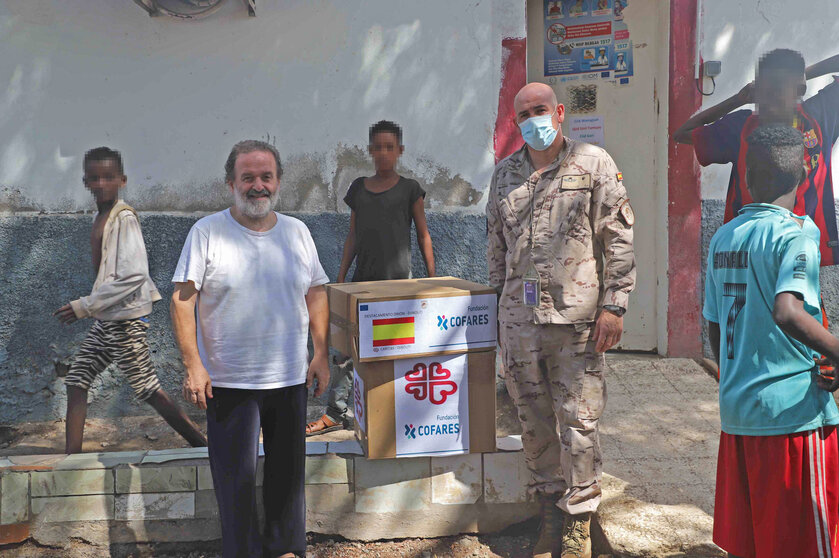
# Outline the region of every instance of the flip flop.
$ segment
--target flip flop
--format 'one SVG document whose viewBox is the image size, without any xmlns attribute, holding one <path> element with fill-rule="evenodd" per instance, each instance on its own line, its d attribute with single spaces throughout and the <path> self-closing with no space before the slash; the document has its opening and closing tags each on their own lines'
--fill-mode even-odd
<svg viewBox="0 0 839 558">
<path fill-rule="evenodd" d="M 342 423 L 337 423 L 333 421 L 327 415 L 323 415 L 322 417 L 307 424 L 306 429 L 306 435 L 307 437 L 321 434 L 332 431 L 343 429 L 344 427 Z"/>
</svg>

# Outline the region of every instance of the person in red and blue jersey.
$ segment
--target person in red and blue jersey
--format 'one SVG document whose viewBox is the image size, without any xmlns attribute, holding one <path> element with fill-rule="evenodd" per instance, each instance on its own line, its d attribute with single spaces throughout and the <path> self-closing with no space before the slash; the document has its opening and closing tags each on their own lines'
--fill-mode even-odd
<svg viewBox="0 0 839 558">
<path fill-rule="evenodd" d="M 771 124 L 790 125 L 802 132 L 805 149 L 804 164 L 807 173 L 797 190 L 794 210 L 796 214 L 809 216 L 821 231 L 820 249 L 822 266 L 839 264 L 839 245 L 831 170 L 831 150 L 839 134 L 839 85 L 837 79 L 810 98 L 802 102 L 807 80 L 831 73 L 839 73 L 839 54 L 806 68 L 803 57 L 799 52 L 787 49 L 776 49 L 762 56 L 758 62 L 756 79 L 733 96 L 689 119 L 673 135 L 675 141 L 693 145 L 700 165 L 733 163 L 726 200 L 724 223 L 732 220 L 742 207 L 752 202 L 745 181 L 746 138 L 760 125 Z M 752 102 L 756 103 L 756 112 L 735 109 Z"/>
</svg>

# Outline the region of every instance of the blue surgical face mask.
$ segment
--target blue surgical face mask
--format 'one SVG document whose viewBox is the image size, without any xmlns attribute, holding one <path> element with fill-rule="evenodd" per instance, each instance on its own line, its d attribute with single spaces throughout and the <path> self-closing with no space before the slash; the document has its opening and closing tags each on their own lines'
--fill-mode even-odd
<svg viewBox="0 0 839 558">
<path fill-rule="evenodd" d="M 558 130 L 553 127 L 552 120 L 554 113 L 536 116 L 530 118 L 519 124 L 522 136 L 525 142 L 532 148 L 538 151 L 544 151 L 552 144 L 556 137 Z"/>
</svg>

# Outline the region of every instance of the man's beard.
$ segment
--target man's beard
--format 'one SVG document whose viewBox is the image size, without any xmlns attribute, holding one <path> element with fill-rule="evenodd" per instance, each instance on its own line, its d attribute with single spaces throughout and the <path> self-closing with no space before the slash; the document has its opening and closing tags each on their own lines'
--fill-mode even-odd
<svg viewBox="0 0 839 558">
<path fill-rule="evenodd" d="M 270 214 L 276 204 L 279 194 L 279 188 L 267 197 L 250 197 L 247 193 L 243 193 L 238 189 L 234 188 L 234 199 L 235 207 L 245 216 L 251 219 L 261 219 Z"/>
</svg>

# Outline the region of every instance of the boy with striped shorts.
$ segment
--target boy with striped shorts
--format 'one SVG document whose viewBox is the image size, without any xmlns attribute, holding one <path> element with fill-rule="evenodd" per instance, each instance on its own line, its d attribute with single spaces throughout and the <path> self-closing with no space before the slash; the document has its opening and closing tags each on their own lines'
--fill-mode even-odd
<svg viewBox="0 0 839 558">
<path fill-rule="evenodd" d="M 721 433 L 718 462 L 713 541 L 734 557 L 828 557 L 839 551 L 839 464 L 836 426 L 839 422 L 839 410 L 830 393 L 839 386 L 839 378 L 820 375 L 821 353 L 833 363 L 839 362 L 839 341 L 821 325 L 819 274 L 819 229 L 809 217 L 794 215 L 796 187 L 804 178 L 803 156 L 804 142 L 801 132 L 790 126 L 760 126 L 747 137 L 746 182 L 753 202 L 744 206 L 737 217 L 720 228 L 710 243 L 703 314 L 708 321 L 712 348 L 720 367 L 720 399 Z"/>
<path fill-rule="evenodd" d="M 193 446 L 207 446 L 206 438 L 189 418 L 163 391 L 150 360 L 147 333 L 153 302 L 162 299 L 149 275 L 147 256 L 138 218 L 134 210 L 120 199 L 119 192 L 127 184 L 120 153 L 105 146 L 87 151 L 83 164 L 85 186 L 94 196 L 98 210 L 90 236 L 94 270 L 97 274 L 91 294 L 62 306 L 54 314 L 63 324 L 71 324 L 82 318 L 96 318 L 72 364 L 64 382 L 67 387 L 66 454 L 81 452 L 87 408 L 88 391 L 93 380 L 113 362 L 117 364 L 130 383 L 138 399 L 148 403 L 180 434 Z"/>
</svg>

